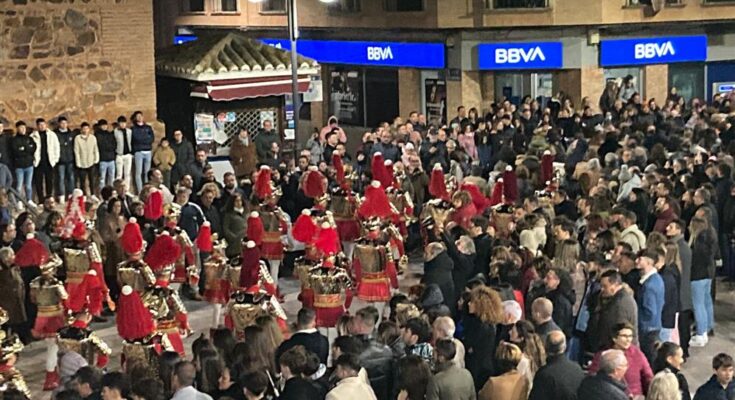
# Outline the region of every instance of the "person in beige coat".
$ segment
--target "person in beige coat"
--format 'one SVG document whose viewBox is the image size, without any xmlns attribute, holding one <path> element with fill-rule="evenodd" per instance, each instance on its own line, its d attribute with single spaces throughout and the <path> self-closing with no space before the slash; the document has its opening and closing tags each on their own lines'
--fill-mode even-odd
<svg viewBox="0 0 735 400">
<path fill-rule="evenodd" d="M 529 393 L 529 383 L 525 376 L 518 371 L 517 367 L 522 357 L 522 352 L 519 347 L 514 344 L 503 342 L 499 344 L 496 354 L 497 364 L 499 371 L 505 371 L 502 375 L 489 378 L 478 394 L 478 400 L 527 400 Z"/>
<path fill-rule="evenodd" d="M 90 125 L 86 122 L 81 124 L 80 134 L 75 137 L 74 142 L 75 164 L 76 164 L 78 179 L 77 181 L 79 188 L 83 190 L 85 195 L 89 196 L 95 187 L 94 170 L 99 163 L 100 158 L 98 146 L 96 138 L 92 133 Z M 89 187 L 86 186 L 86 181 L 89 181 Z"/>
<path fill-rule="evenodd" d="M 336 375 L 340 380 L 335 387 L 326 395 L 326 400 L 342 400 L 346 399 L 373 400 L 378 400 L 370 385 L 358 376 L 361 368 L 358 357 L 353 354 L 343 354 L 335 361 Z"/>
</svg>

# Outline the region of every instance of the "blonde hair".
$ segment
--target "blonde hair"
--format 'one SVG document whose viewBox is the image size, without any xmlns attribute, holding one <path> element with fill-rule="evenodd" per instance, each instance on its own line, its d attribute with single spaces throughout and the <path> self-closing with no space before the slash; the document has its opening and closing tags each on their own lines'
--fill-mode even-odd
<svg viewBox="0 0 735 400">
<path fill-rule="evenodd" d="M 513 343 L 501 342 L 496 351 L 496 359 L 498 366 L 498 371 L 503 373 L 515 369 L 518 365 L 523 357 L 523 353 L 519 347 Z"/>
<path fill-rule="evenodd" d="M 698 217 L 694 217 L 691 221 L 689 226 L 690 234 L 689 245 L 693 244 L 699 235 L 700 234 L 705 231 L 709 228 L 709 222 L 704 218 Z"/>
<path fill-rule="evenodd" d="M 679 252 L 679 248 L 677 243 L 672 241 L 667 241 L 665 245 L 665 264 L 668 265 L 674 264 L 681 273 L 682 263 Z"/>
<path fill-rule="evenodd" d="M 667 370 L 663 370 L 655 375 L 650 385 L 646 400 L 681 400 L 682 397 L 680 392 L 678 380 L 675 374 Z"/>
</svg>

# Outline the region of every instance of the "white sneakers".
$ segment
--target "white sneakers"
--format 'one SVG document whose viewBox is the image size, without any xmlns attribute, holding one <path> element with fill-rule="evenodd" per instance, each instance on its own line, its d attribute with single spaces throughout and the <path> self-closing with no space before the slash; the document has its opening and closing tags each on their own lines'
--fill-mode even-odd
<svg viewBox="0 0 735 400">
<path fill-rule="evenodd" d="M 28 201 L 28 205 L 33 208 L 35 208 L 33 209 L 37 208 L 37 204 L 32 201 Z"/>
<path fill-rule="evenodd" d="M 707 345 L 708 341 L 708 337 L 706 333 L 703 335 L 694 335 L 691 339 L 689 343 L 690 348 L 691 347 L 704 347 Z"/>
</svg>

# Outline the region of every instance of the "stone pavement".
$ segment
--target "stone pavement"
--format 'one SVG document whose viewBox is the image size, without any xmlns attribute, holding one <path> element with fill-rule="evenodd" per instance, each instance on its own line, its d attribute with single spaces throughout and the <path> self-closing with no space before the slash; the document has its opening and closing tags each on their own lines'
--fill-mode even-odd
<svg viewBox="0 0 735 400">
<path fill-rule="evenodd" d="M 732 311 L 735 304 L 735 285 L 720 283 L 715 313 L 716 317 L 716 335 L 705 348 L 691 348 L 691 357 L 682 370 L 688 379 L 693 392 L 711 376 L 711 357 L 720 352 L 728 352 L 733 355 L 733 343 L 735 343 L 735 315 Z M 33 394 L 33 399 L 50 399 L 50 394 L 41 392 L 44 377 L 45 353 L 45 343 L 36 342 L 26 347 L 22 354 L 18 365 L 28 382 Z M 189 311 L 189 321 L 194 333 L 185 340 L 185 345 L 188 351 L 193 340 L 201 334 L 208 332 L 211 324 L 211 308 L 208 303 L 186 301 L 186 306 Z M 112 322 L 94 325 L 98 335 L 109 344 L 113 351 L 108 367 L 109 370 L 119 370 L 121 341 L 117 333 L 116 328 Z M 285 297 L 284 308 L 292 322 L 300 307 L 297 297 L 299 289 L 299 283 L 296 279 L 281 278 L 281 287 Z M 401 290 L 406 291 L 408 287 L 418 282 L 422 269 L 420 264 L 410 263 L 408 272 L 400 279 Z M 366 304 L 356 298 L 351 307 L 353 312 Z"/>
</svg>

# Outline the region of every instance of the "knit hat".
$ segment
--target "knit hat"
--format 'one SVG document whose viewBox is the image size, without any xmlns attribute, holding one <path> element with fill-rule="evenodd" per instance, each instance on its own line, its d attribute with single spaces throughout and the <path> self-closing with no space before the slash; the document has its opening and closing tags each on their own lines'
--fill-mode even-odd
<svg viewBox="0 0 735 400">
<path fill-rule="evenodd" d="M 199 250 L 206 253 L 211 253 L 213 249 L 213 242 L 212 237 L 211 224 L 209 221 L 205 221 L 200 228 L 196 240 L 196 244 Z"/>
<path fill-rule="evenodd" d="M 271 178 L 271 168 L 263 164 L 257 174 L 254 190 L 256 195 L 259 199 L 264 200 L 272 195 Z"/>
<path fill-rule="evenodd" d="M 370 185 L 366 187 L 364 199 L 357 211 L 358 215 L 364 219 L 376 217 L 385 218 L 393 215 L 393 213 L 390 202 L 383 187 L 379 181 L 373 180 Z"/>
<path fill-rule="evenodd" d="M 316 166 L 310 166 L 308 170 L 305 174 L 304 180 L 302 185 L 302 189 L 306 197 L 314 199 L 321 197 L 326 193 L 327 185 L 326 179 Z"/>
<path fill-rule="evenodd" d="M 292 236 L 301 243 L 309 243 L 313 240 L 318 228 L 311 216 L 311 211 L 308 209 L 304 209 L 294 223 L 292 230 Z"/>
<path fill-rule="evenodd" d="M 146 200 L 144 207 L 144 215 L 147 220 L 152 221 L 157 220 L 163 216 L 163 206 L 164 200 L 162 191 L 154 188 L 150 193 Z"/>
<path fill-rule="evenodd" d="M 264 229 L 263 223 L 258 212 L 254 211 L 250 213 L 247 221 L 247 225 L 246 235 L 249 240 L 254 241 L 257 246 L 261 246 L 263 239 L 265 230 Z"/>
<path fill-rule="evenodd" d="M 142 302 L 139 294 L 129 286 L 127 285 L 122 288 L 118 303 L 116 319 L 117 327 L 119 335 L 125 340 L 129 342 L 142 339 L 152 334 L 155 330 L 155 325 L 151 314 Z"/>
<path fill-rule="evenodd" d="M 141 231 L 136 218 L 132 217 L 125 226 L 121 238 L 121 246 L 126 253 L 131 255 L 139 253 L 144 250 L 144 243 Z"/>
<path fill-rule="evenodd" d="M 157 237 L 146 254 L 144 260 L 150 267 L 155 272 L 159 271 L 168 265 L 174 264 L 178 259 L 182 251 L 181 247 L 171 235 L 166 230 L 162 234 Z"/>
</svg>

